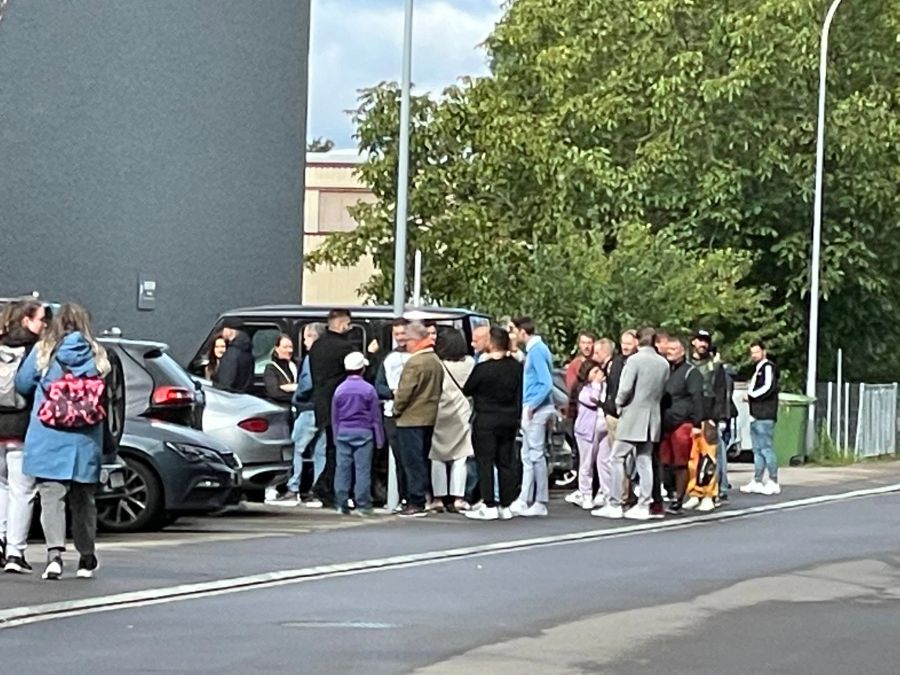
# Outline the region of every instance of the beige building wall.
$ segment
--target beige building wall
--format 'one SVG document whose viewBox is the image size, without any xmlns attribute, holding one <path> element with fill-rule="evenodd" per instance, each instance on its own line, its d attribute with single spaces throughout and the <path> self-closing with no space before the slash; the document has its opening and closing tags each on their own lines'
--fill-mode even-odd
<svg viewBox="0 0 900 675">
<path fill-rule="evenodd" d="M 324 243 L 326 235 L 330 233 L 350 231 L 356 227 L 356 222 L 351 218 L 347 209 L 360 201 L 374 201 L 374 197 L 357 179 L 353 173 L 362 160 L 355 151 L 333 151 L 326 153 L 307 153 L 306 178 L 304 209 L 304 250 L 307 254 L 315 250 Z M 362 304 L 366 299 L 358 293 L 359 287 L 369 279 L 374 270 L 371 259 L 367 257 L 352 267 L 318 268 L 314 273 L 304 267 L 302 304 L 351 305 Z"/>
</svg>

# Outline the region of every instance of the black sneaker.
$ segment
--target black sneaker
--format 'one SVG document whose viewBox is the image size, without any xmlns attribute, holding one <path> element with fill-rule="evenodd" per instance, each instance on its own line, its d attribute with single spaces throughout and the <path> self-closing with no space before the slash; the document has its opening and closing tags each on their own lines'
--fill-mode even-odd
<svg viewBox="0 0 900 675">
<path fill-rule="evenodd" d="M 33 569 L 23 556 L 9 556 L 6 560 L 4 567 L 4 571 L 8 573 L 23 574 L 31 574 Z"/>
<path fill-rule="evenodd" d="M 667 511 L 669 514 L 676 515 L 683 513 L 683 508 L 681 502 L 675 501 L 668 506 Z"/>
<path fill-rule="evenodd" d="M 95 573 L 99 567 L 99 562 L 95 554 L 91 554 L 86 556 L 82 555 L 79 560 L 78 568 L 76 574 L 77 578 L 85 579 L 89 579 L 93 578 Z"/>
<path fill-rule="evenodd" d="M 6 563 L 6 542 L 4 539 L 0 539 L 0 567 L 4 567 Z"/>
<path fill-rule="evenodd" d="M 398 515 L 399 517 L 406 518 L 418 518 L 427 517 L 428 511 L 424 507 L 420 506 L 407 505 Z"/>
<path fill-rule="evenodd" d="M 63 571 L 63 561 L 59 552 L 51 555 L 42 577 L 45 580 L 58 580 L 62 577 Z"/>
</svg>

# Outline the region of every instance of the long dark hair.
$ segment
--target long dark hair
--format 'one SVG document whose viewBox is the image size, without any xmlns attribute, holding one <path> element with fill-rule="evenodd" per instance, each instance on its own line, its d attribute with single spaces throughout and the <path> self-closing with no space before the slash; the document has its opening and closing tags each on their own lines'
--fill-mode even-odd
<svg viewBox="0 0 900 675">
<path fill-rule="evenodd" d="M 227 340 L 225 340 L 223 333 L 217 333 L 214 337 L 209 347 L 207 355 L 207 363 L 205 370 L 206 378 L 211 379 L 218 369 L 220 360 L 215 354 L 217 341 L 221 340 L 225 341 L 227 351 Z"/>
</svg>

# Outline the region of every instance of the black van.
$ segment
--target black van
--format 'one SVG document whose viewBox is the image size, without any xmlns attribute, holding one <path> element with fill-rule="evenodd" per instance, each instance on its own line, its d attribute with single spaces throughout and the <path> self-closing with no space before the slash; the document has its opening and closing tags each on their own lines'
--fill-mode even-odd
<svg viewBox="0 0 900 675">
<path fill-rule="evenodd" d="M 316 322 L 325 323 L 329 311 L 335 307 L 304 305 L 268 305 L 230 310 L 220 316 L 188 365 L 188 371 L 199 377 L 203 377 L 210 347 L 214 340 L 221 332 L 226 319 L 237 318 L 244 324 L 243 329 L 251 339 L 255 364 L 255 372 L 252 393 L 259 395 L 264 393 L 263 374 L 279 335 L 283 333 L 290 335 L 294 342 L 295 352 L 298 357 L 303 355 L 302 332 L 305 325 Z M 355 349 L 365 353 L 369 344 L 376 339 L 382 354 L 392 349 L 391 324 L 396 316 L 392 307 L 387 306 L 340 307 L 351 312 L 351 328 L 348 335 Z M 467 343 L 471 343 L 473 329 L 480 325 L 490 325 L 490 319 L 487 315 L 464 309 L 408 306 L 403 315 L 410 320 L 433 321 L 442 325 L 450 325 L 462 331 L 465 335 Z"/>
</svg>

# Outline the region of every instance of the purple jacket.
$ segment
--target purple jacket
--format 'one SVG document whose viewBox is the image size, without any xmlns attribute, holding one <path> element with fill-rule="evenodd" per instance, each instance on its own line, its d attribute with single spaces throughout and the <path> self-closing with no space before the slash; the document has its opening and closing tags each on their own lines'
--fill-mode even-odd
<svg viewBox="0 0 900 675">
<path fill-rule="evenodd" d="M 373 434 L 377 447 L 384 447 L 385 443 L 381 406 L 377 393 L 374 387 L 362 378 L 354 375 L 347 378 L 336 390 L 332 401 L 331 422 L 335 438 L 342 432 L 369 432 Z"/>
<path fill-rule="evenodd" d="M 594 438 L 598 419 L 598 415 L 602 416 L 602 404 L 605 392 L 605 385 L 599 385 L 588 382 L 582 388 L 578 397 L 578 408 L 577 415 L 574 425 L 574 436 L 587 440 L 593 440 Z"/>
</svg>

